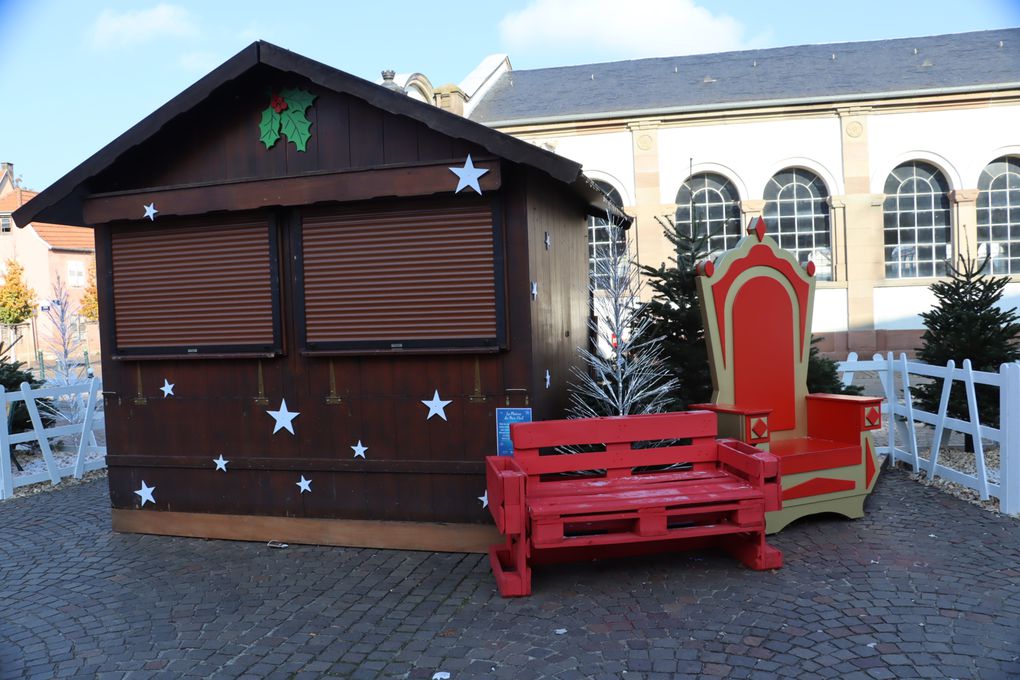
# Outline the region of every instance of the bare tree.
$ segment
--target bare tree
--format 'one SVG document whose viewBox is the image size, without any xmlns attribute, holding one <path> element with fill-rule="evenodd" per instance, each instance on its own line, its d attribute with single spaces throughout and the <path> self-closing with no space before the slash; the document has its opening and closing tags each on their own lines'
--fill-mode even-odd
<svg viewBox="0 0 1020 680">
<path fill-rule="evenodd" d="M 571 418 L 658 413 L 664 411 L 671 400 L 671 392 L 677 388 L 677 381 L 669 376 L 662 357 L 661 339 L 650 335 L 651 320 L 646 316 L 637 316 L 644 305 L 641 301 L 642 286 L 638 267 L 629 255 L 628 233 L 617 218 L 611 216 L 604 228 L 608 231 L 608 246 L 599 241 L 589 286 L 596 314 L 588 321 L 596 343 L 594 350 L 584 347 L 578 349 L 584 361 L 584 367 L 573 369 L 568 411 Z"/>
<path fill-rule="evenodd" d="M 78 306 L 71 302 L 66 286 L 58 275 L 53 287 L 53 295 L 45 314 L 49 326 L 45 344 L 46 353 L 52 354 L 55 361 L 52 377 L 47 380 L 47 387 L 61 387 L 85 382 L 90 376 L 82 361 L 84 348 L 84 343 L 78 332 Z M 76 393 L 57 397 L 47 408 L 55 418 L 71 423 L 80 423 L 84 421 L 87 404 L 86 394 Z"/>
</svg>

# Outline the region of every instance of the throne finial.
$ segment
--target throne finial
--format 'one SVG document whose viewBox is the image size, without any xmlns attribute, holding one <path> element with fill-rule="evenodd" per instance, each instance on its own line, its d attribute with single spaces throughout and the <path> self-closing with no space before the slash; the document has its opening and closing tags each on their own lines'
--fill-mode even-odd
<svg viewBox="0 0 1020 680">
<path fill-rule="evenodd" d="M 760 243 L 762 241 L 766 232 L 766 226 L 764 221 L 760 216 L 753 219 L 747 227 L 747 233 L 756 235 Z"/>
</svg>

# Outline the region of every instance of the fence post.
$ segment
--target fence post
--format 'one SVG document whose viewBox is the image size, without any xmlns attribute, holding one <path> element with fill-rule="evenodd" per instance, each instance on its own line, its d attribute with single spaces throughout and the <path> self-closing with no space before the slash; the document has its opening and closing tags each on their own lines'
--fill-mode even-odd
<svg viewBox="0 0 1020 680">
<path fill-rule="evenodd" d="M 89 383 L 89 391 L 85 415 L 74 468 L 74 477 L 79 480 L 84 472 L 85 457 L 88 450 L 94 417 L 97 404 L 97 399 L 100 388 L 99 379 L 93 377 Z"/>
<path fill-rule="evenodd" d="M 46 381 L 45 366 L 45 359 L 44 354 L 42 350 L 37 350 L 37 358 L 39 365 L 40 379 L 41 383 Z"/>
<path fill-rule="evenodd" d="M 60 482 L 60 474 L 47 437 L 35 399 L 32 395 L 31 385 L 24 381 L 21 385 L 21 390 L 33 427 L 34 432 L 44 458 L 51 481 L 55 485 Z"/>
<path fill-rule="evenodd" d="M 844 387 L 848 387 L 852 385 L 855 374 L 854 370 L 844 370 L 842 378 L 842 383 Z M 849 352 L 846 363 L 856 362 L 858 360 L 858 356 L 856 352 Z"/>
<path fill-rule="evenodd" d="M 13 408 L 7 399 L 5 387 L 0 383 L 0 403 L 4 406 L 0 412 L 3 416 L 3 423 L 0 427 L 0 499 L 9 498 L 13 495 L 13 472 L 11 468 L 11 458 L 10 435 L 8 428 L 7 408 Z"/>
<path fill-rule="evenodd" d="M 1000 511 L 1006 514 L 1020 514 L 1020 363 L 1007 363 L 1000 366 L 1000 375 L 1003 379 L 1000 394 L 1000 427 L 1002 440 L 1000 446 Z"/>
<path fill-rule="evenodd" d="M 936 466 L 938 462 L 945 426 L 945 421 L 948 411 L 948 403 L 953 384 L 955 368 L 955 360 L 951 359 L 946 364 L 948 374 L 943 383 L 931 446 L 928 473 L 928 480 L 934 479 Z"/>
<path fill-rule="evenodd" d="M 898 401 L 895 385 L 895 363 L 892 351 L 888 352 L 886 357 L 887 363 L 885 385 L 889 412 L 887 421 L 888 427 L 888 454 L 887 461 L 889 466 L 894 467 L 898 459 L 895 434 L 897 425 L 896 416 Z"/>
</svg>

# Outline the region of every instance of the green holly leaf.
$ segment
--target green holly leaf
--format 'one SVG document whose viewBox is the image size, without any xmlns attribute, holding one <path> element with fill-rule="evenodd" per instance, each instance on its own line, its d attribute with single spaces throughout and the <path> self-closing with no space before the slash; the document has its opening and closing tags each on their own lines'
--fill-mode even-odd
<svg viewBox="0 0 1020 680">
<path fill-rule="evenodd" d="M 300 152 L 306 151 L 306 145 L 310 135 L 311 122 L 306 118 L 306 111 L 312 104 L 317 96 L 305 90 L 288 89 L 280 92 L 280 96 L 287 102 L 287 108 L 280 114 L 281 120 L 281 130 Z"/>
<path fill-rule="evenodd" d="M 302 114 L 306 112 L 307 108 L 311 106 L 317 96 L 305 90 L 290 89 L 280 91 L 280 96 L 287 102 L 288 109 L 292 108 L 301 112 Z"/>
<path fill-rule="evenodd" d="M 260 123 L 260 141 L 269 149 L 274 145 L 280 136 L 281 116 L 272 107 L 268 107 L 262 113 L 262 119 Z"/>
<path fill-rule="evenodd" d="M 288 139 L 295 144 L 297 151 L 303 152 L 306 151 L 306 144 L 310 136 L 310 130 L 311 122 L 307 119 L 302 111 L 293 107 L 289 107 L 280 114 L 282 133 L 286 135 Z"/>
</svg>

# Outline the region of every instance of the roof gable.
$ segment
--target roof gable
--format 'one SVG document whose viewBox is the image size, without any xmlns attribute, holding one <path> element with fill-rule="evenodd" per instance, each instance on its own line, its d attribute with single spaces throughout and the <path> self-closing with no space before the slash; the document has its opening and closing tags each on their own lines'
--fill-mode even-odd
<svg viewBox="0 0 1020 680">
<path fill-rule="evenodd" d="M 257 139 L 258 115 L 268 102 L 266 87 L 278 86 L 284 81 L 314 87 L 324 99 L 347 99 L 349 114 L 356 116 L 364 106 L 413 123 L 415 148 L 431 134 L 431 144 L 441 137 L 454 141 L 448 154 L 466 153 L 476 148 L 544 173 L 559 182 L 573 186 L 575 191 L 591 204 L 601 201 L 597 191 L 588 186 L 577 163 L 469 120 L 265 42 L 250 45 L 61 178 L 13 215 L 18 225 L 38 220 L 83 226 L 82 201 L 88 194 L 126 189 L 124 177 L 139 173 L 130 183 L 135 189 L 149 182 L 191 182 L 216 181 L 219 169 L 216 163 L 202 164 L 217 153 L 202 156 L 203 143 L 215 143 L 215 133 L 234 133 L 235 127 L 200 126 L 193 123 L 203 110 L 218 105 L 238 107 L 237 92 L 246 91 L 251 96 L 266 99 L 252 110 L 250 125 Z M 296 176 L 308 170 L 309 155 L 288 153 L 286 139 L 282 137 L 267 157 L 276 167 L 253 169 L 252 176 Z M 149 147 L 177 153 L 170 169 L 154 167 L 144 153 Z M 363 133 L 359 129 L 351 132 L 352 138 Z M 219 163 L 232 163 L 230 158 L 220 158 Z M 352 163 L 357 167 L 352 147 Z"/>
</svg>

